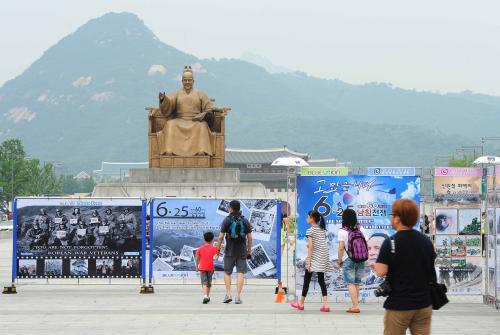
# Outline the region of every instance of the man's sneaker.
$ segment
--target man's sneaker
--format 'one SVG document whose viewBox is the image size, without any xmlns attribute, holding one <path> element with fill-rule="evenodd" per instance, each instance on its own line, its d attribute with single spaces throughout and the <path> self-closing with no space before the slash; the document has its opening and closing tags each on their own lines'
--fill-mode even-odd
<svg viewBox="0 0 500 335">
<path fill-rule="evenodd" d="M 203 300 L 203 304 L 208 304 L 206 303 L 210 302 L 210 298 L 209 297 L 205 297 Z"/>
<path fill-rule="evenodd" d="M 242 304 L 242 299 L 241 301 L 240 297 L 237 297 L 235 300 L 235 304 Z"/>
<path fill-rule="evenodd" d="M 227 303 L 226 304 L 231 302 L 232 300 L 232 298 L 228 295 L 226 295 L 223 301 L 223 303 Z"/>
</svg>

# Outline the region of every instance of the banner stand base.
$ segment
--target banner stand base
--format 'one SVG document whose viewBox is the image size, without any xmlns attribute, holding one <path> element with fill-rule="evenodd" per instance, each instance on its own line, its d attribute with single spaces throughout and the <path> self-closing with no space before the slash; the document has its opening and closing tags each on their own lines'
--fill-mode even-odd
<svg viewBox="0 0 500 335">
<path fill-rule="evenodd" d="M 17 289 L 15 285 L 11 285 L 13 286 L 5 286 L 2 293 L 5 294 L 17 294 Z"/>
<path fill-rule="evenodd" d="M 141 285 L 140 293 L 143 294 L 153 294 L 154 292 L 154 287 L 151 285 L 148 286 L 144 285 L 142 287 Z"/>
</svg>

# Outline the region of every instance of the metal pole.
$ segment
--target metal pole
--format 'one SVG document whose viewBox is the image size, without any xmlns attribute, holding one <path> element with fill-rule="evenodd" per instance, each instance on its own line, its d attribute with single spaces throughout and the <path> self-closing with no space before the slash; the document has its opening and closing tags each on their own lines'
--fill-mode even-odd
<svg viewBox="0 0 500 335">
<path fill-rule="evenodd" d="M 13 203 L 14 197 L 14 168 L 13 163 L 14 165 L 13 154 L 11 150 L 10 154 L 11 158 L 11 204 Z"/>
<path fill-rule="evenodd" d="M 12 282 L 12 287 L 16 286 L 15 285 L 15 280 L 17 277 L 17 223 L 18 225 L 17 218 L 17 200 L 15 203 L 13 200 L 12 204 L 13 218 L 13 240 L 12 268 L 12 276 L 11 274 Z"/>
<path fill-rule="evenodd" d="M 289 238 L 288 233 L 289 227 L 285 227 L 285 237 L 286 257 L 286 274 L 287 272 L 286 285 L 288 291 L 289 285 Z M 288 206 L 290 206 L 289 199 L 289 186 L 290 180 L 289 182 L 290 174 L 290 167 L 287 167 L 287 186 L 286 190 L 287 196 L 287 217 L 288 215 Z"/>
<path fill-rule="evenodd" d="M 142 222 L 141 233 L 142 237 L 141 254 L 141 267 L 142 285 L 146 287 L 146 258 L 147 260 L 146 251 L 146 227 L 147 223 L 146 216 L 146 202 L 143 198 L 142 203 L 142 217 L 141 215 Z"/>
<path fill-rule="evenodd" d="M 153 277 L 153 258 L 154 226 L 154 214 L 153 203 L 153 199 L 151 199 L 150 202 L 150 218 L 149 229 L 150 239 L 149 248 L 150 246 L 149 253 L 149 260 L 148 283 L 151 287 L 152 283 Z M 144 256 L 144 260 L 146 260 L 146 256 Z"/>
</svg>

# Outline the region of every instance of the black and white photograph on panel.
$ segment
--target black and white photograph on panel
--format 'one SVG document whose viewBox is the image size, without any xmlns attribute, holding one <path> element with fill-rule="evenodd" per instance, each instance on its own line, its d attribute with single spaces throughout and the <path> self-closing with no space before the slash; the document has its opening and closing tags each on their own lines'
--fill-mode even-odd
<svg viewBox="0 0 500 335">
<path fill-rule="evenodd" d="M 258 276 L 275 268 L 275 266 L 267 254 L 265 250 L 262 245 L 263 244 L 259 244 L 252 247 L 252 254 L 251 258 L 247 260 L 247 264 L 254 276 Z"/>
<path fill-rule="evenodd" d="M 87 277 L 89 273 L 88 272 L 89 260 L 87 259 L 70 259 L 70 276 L 75 277 Z"/>
<path fill-rule="evenodd" d="M 63 260 L 61 259 L 45 259 L 44 271 L 44 275 L 47 277 L 61 277 L 63 274 Z"/>
<path fill-rule="evenodd" d="M 18 262 L 18 268 L 17 266 L 18 275 L 17 273 L 18 278 L 29 278 L 36 277 L 37 275 L 37 260 L 35 259 L 19 259 Z"/>
<path fill-rule="evenodd" d="M 121 267 L 122 273 L 121 271 L 121 276 L 128 277 L 138 277 L 140 274 L 140 267 L 139 269 L 140 264 L 138 259 L 122 259 L 121 262 Z"/>
<path fill-rule="evenodd" d="M 114 276 L 115 269 L 114 264 L 114 259 L 96 259 L 96 277 L 109 277 Z"/>
<path fill-rule="evenodd" d="M 70 259 L 70 262 L 61 268 L 62 274 L 53 274 L 59 271 L 45 269 L 41 275 L 54 276 L 72 276 L 77 277 L 94 275 L 95 258 L 120 258 L 124 257 L 137 258 L 142 258 L 142 241 L 143 211 L 142 200 L 137 198 L 123 198 L 109 199 L 89 198 L 85 199 L 61 198 L 18 198 L 16 204 L 17 209 L 16 250 L 18 258 L 59 259 Z M 121 275 L 118 271 L 112 271 L 106 276 Z M 89 259 L 93 260 L 89 271 Z"/>
<path fill-rule="evenodd" d="M 252 209 L 249 222 L 250 221 L 252 228 L 252 237 L 257 240 L 268 241 L 270 240 L 273 228 L 275 221 L 276 211 L 272 212 L 262 210 L 258 209 Z"/>
</svg>

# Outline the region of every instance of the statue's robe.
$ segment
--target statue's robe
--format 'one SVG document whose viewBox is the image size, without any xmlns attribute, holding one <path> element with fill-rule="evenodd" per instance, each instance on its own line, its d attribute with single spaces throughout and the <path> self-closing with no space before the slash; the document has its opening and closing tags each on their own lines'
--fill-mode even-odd
<svg viewBox="0 0 500 335">
<path fill-rule="evenodd" d="M 157 136 L 160 154 L 165 155 L 188 156 L 203 155 L 214 156 L 213 150 L 215 143 L 215 136 L 211 131 L 207 123 L 203 120 L 207 112 L 209 112 L 213 109 L 213 105 L 209 97 L 203 92 L 192 89 L 188 94 L 183 88 L 168 95 L 160 105 L 160 112 L 168 118 L 162 130 L 157 132 Z"/>
</svg>

